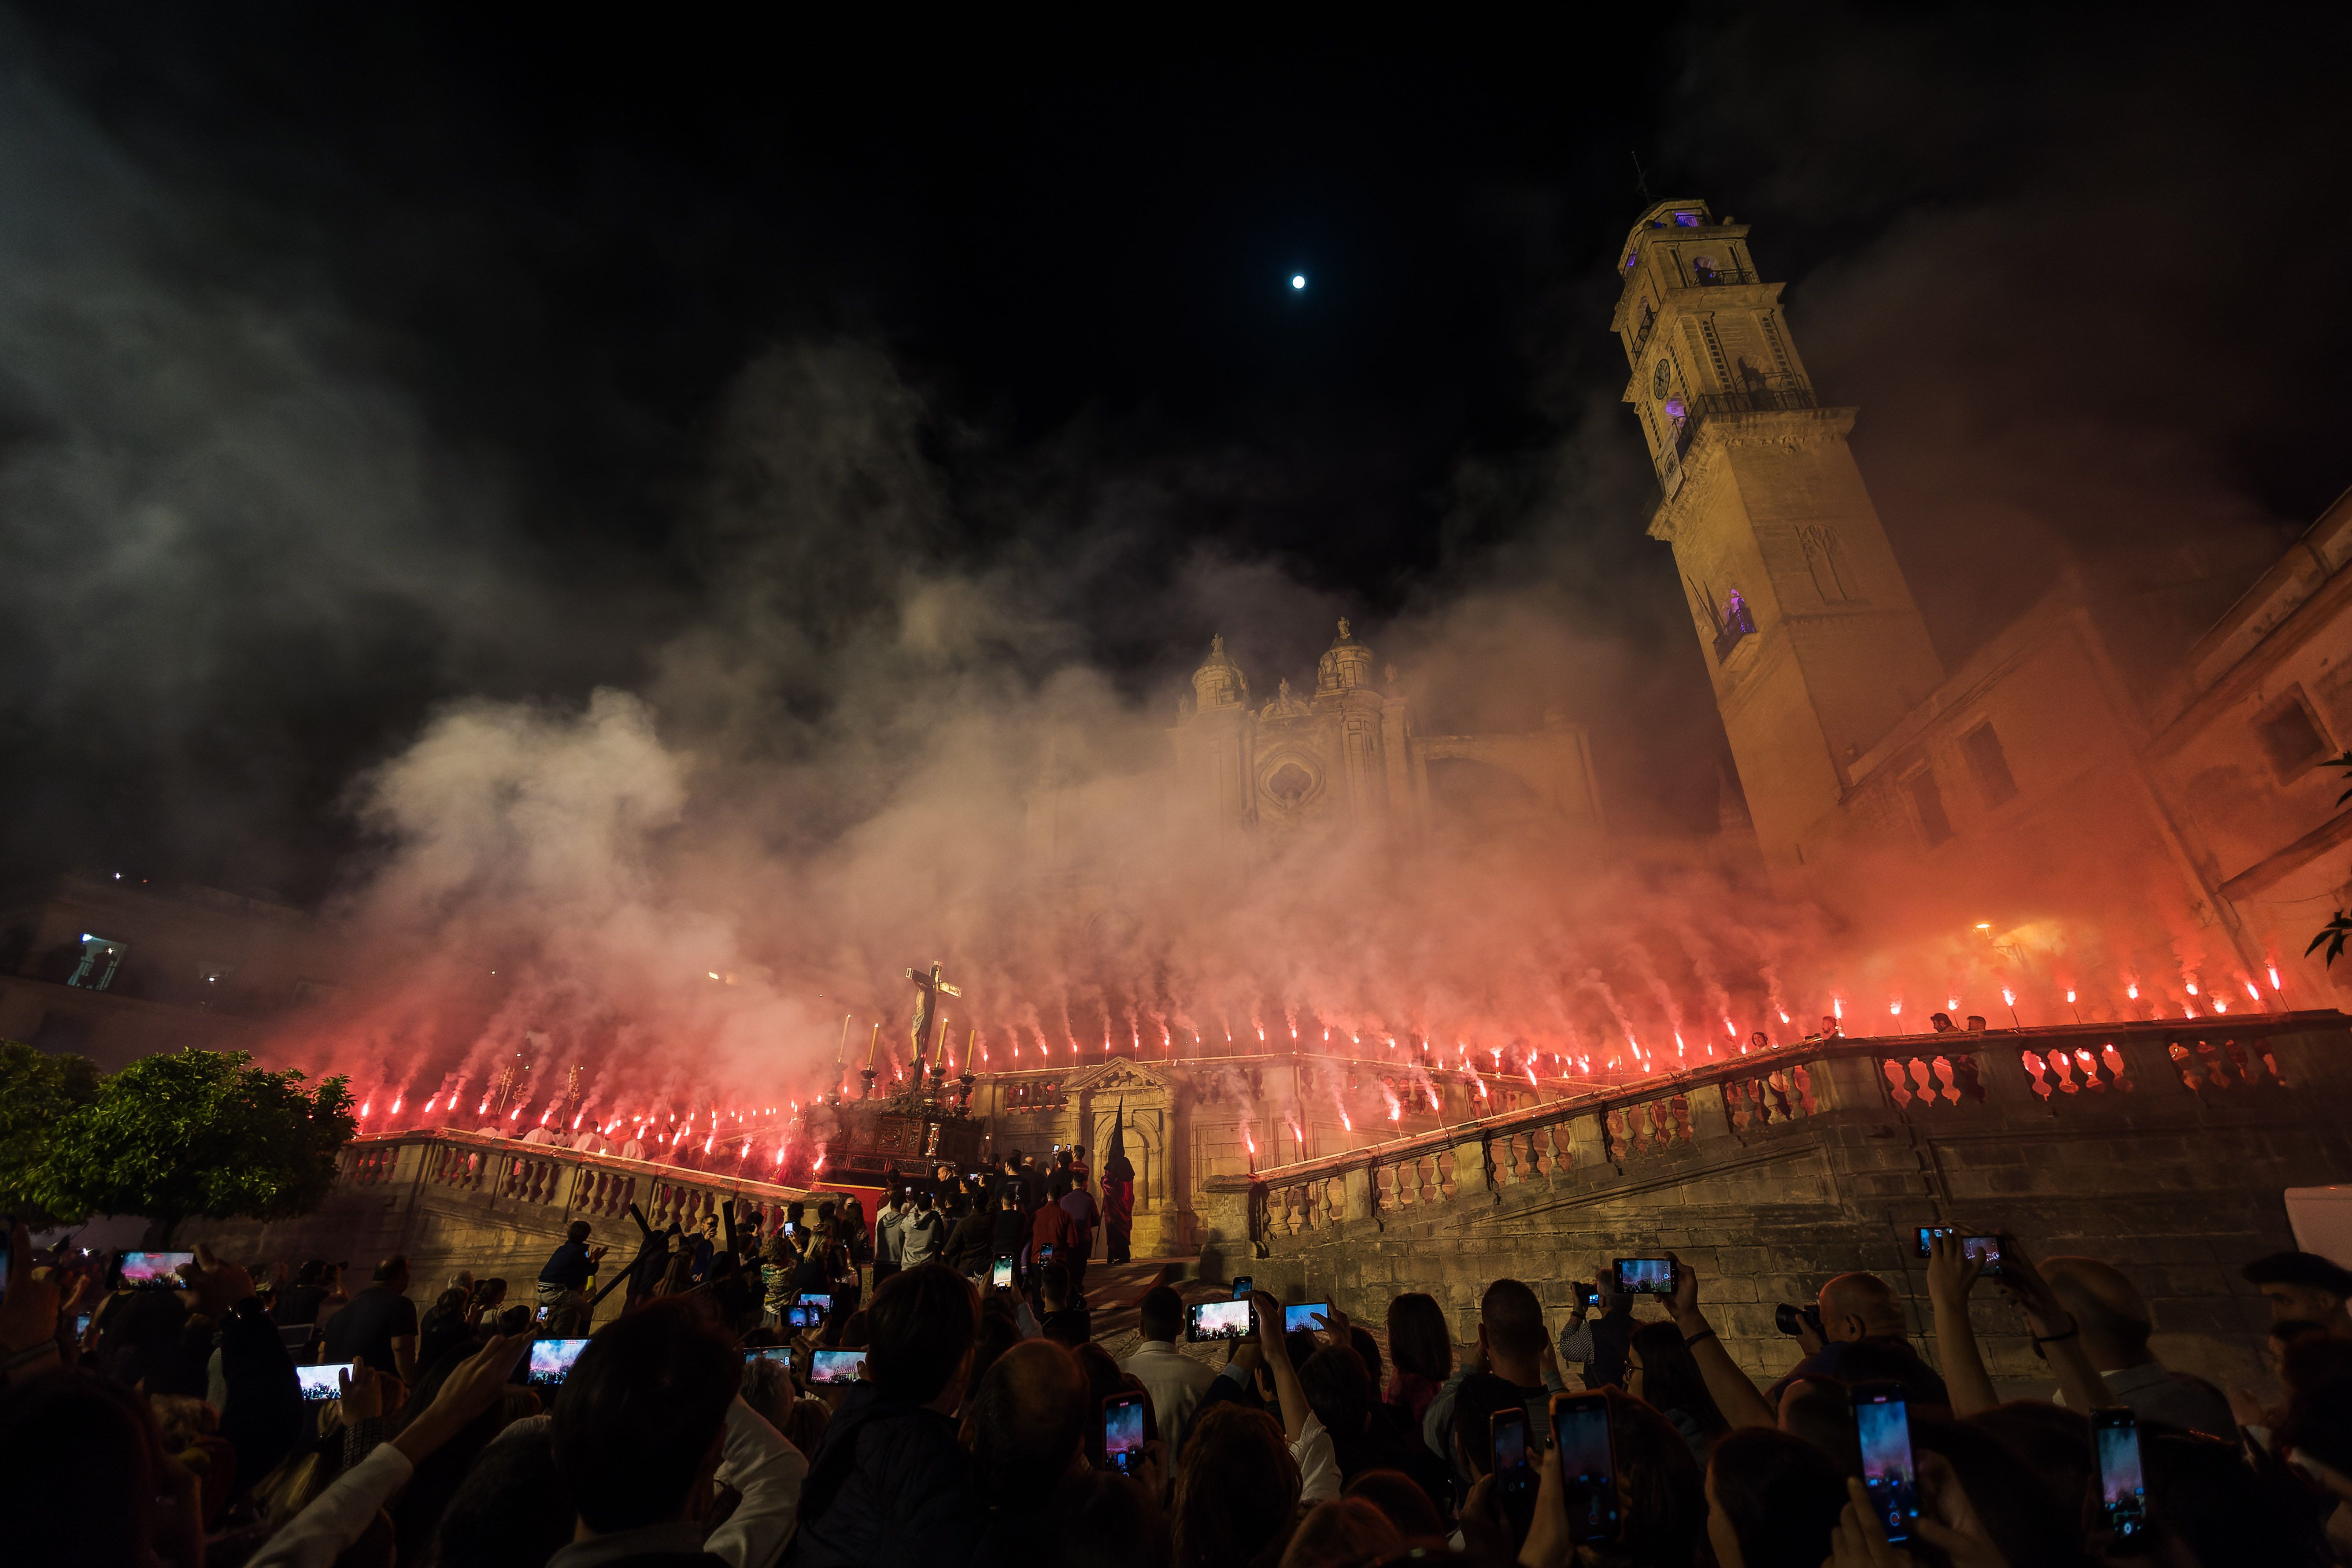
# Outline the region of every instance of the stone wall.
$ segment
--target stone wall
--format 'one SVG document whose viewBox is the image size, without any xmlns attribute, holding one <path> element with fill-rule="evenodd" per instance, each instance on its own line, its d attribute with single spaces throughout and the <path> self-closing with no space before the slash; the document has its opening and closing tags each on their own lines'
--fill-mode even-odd
<svg viewBox="0 0 2352 1568">
<path fill-rule="evenodd" d="M 1776 1301 L 1806 1302 L 1832 1273 L 1868 1268 L 1902 1290 L 1931 1356 L 1923 1266 L 1911 1251 L 1916 1225 L 2011 1230 L 2034 1255 L 2095 1255 L 2126 1269 L 2151 1302 L 2163 1358 L 2221 1381 L 2257 1382 L 2264 1304 L 2236 1271 L 2252 1258 L 2293 1247 L 2283 1189 L 2352 1180 L 2352 1139 L 2341 1112 L 2352 1075 L 2352 1020 L 2335 1013 L 1853 1041 L 1771 1054 L 1622 1091 L 1492 1118 L 1349 1156 L 1206 1184 L 1204 1277 L 1248 1272 L 1291 1300 L 1330 1300 L 1376 1320 L 1401 1291 L 1436 1296 L 1462 1342 L 1475 1338 L 1479 1294 L 1491 1279 L 1514 1276 L 1534 1286 L 1555 1326 L 1565 1312 L 1571 1280 L 1592 1280 L 1611 1258 L 1674 1252 L 1698 1269 L 1709 1317 L 1742 1364 L 1777 1376 L 1797 1355 L 1772 1323 Z M 1993 1373 L 2013 1391 L 2049 1387 L 2015 1309 L 1988 1282 L 1971 1303 Z"/>
<path fill-rule="evenodd" d="M 625 1211 L 634 1201 L 657 1230 L 675 1219 L 691 1232 L 725 1200 L 750 1201 L 767 1210 L 785 1202 L 831 1195 L 651 1163 L 446 1130 L 363 1137 L 344 1147 L 341 1172 L 326 1203 L 314 1214 L 280 1222 L 190 1222 L 174 1240 L 184 1248 L 203 1239 L 229 1259 L 295 1262 L 310 1257 L 351 1264 L 351 1281 L 362 1285 L 381 1258 L 400 1252 L 411 1259 L 411 1298 L 426 1306 L 458 1269 L 509 1280 L 509 1300 L 529 1303 L 538 1273 L 575 1219 L 592 1225 L 592 1244 L 611 1247 L 601 1285 L 635 1256 L 642 1237 Z M 622 1298 L 616 1291 L 599 1308 L 597 1321 L 617 1315 Z"/>
</svg>

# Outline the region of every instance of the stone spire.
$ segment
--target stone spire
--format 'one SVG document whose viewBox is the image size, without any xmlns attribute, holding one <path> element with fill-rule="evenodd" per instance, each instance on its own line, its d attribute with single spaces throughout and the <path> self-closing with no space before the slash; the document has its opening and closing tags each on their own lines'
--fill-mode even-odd
<svg viewBox="0 0 2352 1568">
<path fill-rule="evenodd" d="M 1211 651 L 1206 660 L 1196 669 L 1192 678 L 1201 711 L 1245 706 L 1249 694 L 1245 675 L 1224 651 L 1222 635 L 1213 636 Z"/>
<path fill-rule="evenodd" d="M 1371 648 L 1353 638 L 1349 621 L 1342 617 L 1338 623 L 1338 637 L 1318 661 L 1318 697 L 1339 695 L 1360 687 L 1370 687 L 1374 658 Z"/>
</svg>

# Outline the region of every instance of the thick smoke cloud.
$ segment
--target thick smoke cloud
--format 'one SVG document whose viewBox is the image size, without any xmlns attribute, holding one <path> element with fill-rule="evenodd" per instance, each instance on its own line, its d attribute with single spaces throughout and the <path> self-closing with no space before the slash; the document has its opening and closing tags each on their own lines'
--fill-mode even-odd
<svg viewBox="0 0 2352 1568">
<path fill-rule="evenodd" d="M 19 584 L 5 709 L 47 735 L 86 726 L 90 753 L 216 779 L 219 736 L 233 733 L 249 791 L 164 790 L 153 843 L 261 843 L 359 690 L 383 759 L 349 784 L 343 819 L 366 837 L 326 910 L 352 951 L 346 995 L 270 1042 L 280 1058 L 352 1073 L 378 1117 L 468 1120 L 507 1065 L 530 1062 L 535 1119 L 579 1064 L 584 1116 L 752 1112 L 830 1087 L 846 1016 L 851 1066 L 877 1019 L 885 1050 L 903 1059 L 904 967 L 939 958 L 964 988 L 950 1037 L 976 1028 L 990 1066 L 1285 1037 L 1600 1077 L 1705 1058 L 1757 1027 L 1784 1040 L 1833 1005 L 1911 1020 L 1954 997 L 1989 1014 L 2005 987 L 2041 1022 L 2075 988 L 2086 1011 L 2150 1005 L 2220 958 L 2149 857 L 2042 860 L 2034 933 L 2001 951 L 1956 933 L 2020 867 L 1988 864 L 1971 886 L 1920 889 L 1888 865 L 1825 889 L 1767 889 L 1736 837 L 1710 837 L 1722 744 L 1670 562 L 1641 531 L 1654 498 L 1606 323 L 1612 226 L 1527 220 L 1562 278 L 1527 324 L 1548 440 L 1461 461 L 1438 570 L 1376 607 L 1295 563 L 1181 540 L 1192 508 L 1247 509 L 1282 481 L 1248 455 L 1191 448 L 1137 456 L 1086 427 L 1013 447 L 927 389 L 919 368 L 867 334 L 793 333 L 751 360 L 721 402 L 677 513 L 676 577 L 604 595 L 564 585 L 524 546 L 499 468 L 433 426 L 323 277 L 233 237 L 222 212 L 176 202 L 33 75 L 0 88 L 0 342 L 9 444 L 0 454 L 0 549 Z M 2133 592 L 2181 587 L 2177 623 L 2250 570 L 2288 521 L 2245 472 L 2312 432 L 2284 393 L 2343 331 L 2340 306 L 2290 347 L 2245 330 L 2233 272 L 2256 273 L 2266 244 L 2213 212 L 2297 202 L 2295 181 L 2193 155 L 2233 102 L 2165 117 L 2125 113 L 2145 89 L 2118 70 L 2031 82 L 2025 113 L 1975 103 L 1990 64 L 1940 52 L 1932 28 L 1845 21 L 1789 35 L 1746 24 L 1691 40 L 1666 151 L 1675 182 L 1751 220 L 1823 387 L 1864 407 L 1862 459 L 1949 663 L 2074 561 Z M 1324 832 L 1221 844 L 1169 790 L 1167 727 L 1207 635 L 1223 630 L 1262 699 L 1283 675 L 1301 684 L 1339 614 L 1352 614 L 1434 730 L 1533 729 L 1554 708 L 1593 731 L 1615 837 L 1601 846 L 1538 822 L 1449 819 L 1427 844 Z M 1059 863 L 1036 852 L 1045 782 L 1084 805 L 1086 841 Z M 98 821 L 50 798 L 22 814 L 49 832 Z M 1918 170 L 1971 170 L 1916 206 Z"/>
</svg>

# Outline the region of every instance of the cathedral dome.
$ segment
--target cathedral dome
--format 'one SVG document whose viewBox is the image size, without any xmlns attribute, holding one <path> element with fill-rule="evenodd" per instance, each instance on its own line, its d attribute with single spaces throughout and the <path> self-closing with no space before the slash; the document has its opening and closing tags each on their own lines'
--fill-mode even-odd
<svg viewBox="0 0 2352 1568">
<path fill-rule="evenodd" d="M 1370 685 L 1374 656 L 1370 648 L 1352 637 L 1349 622 L 1343 618 L 1338 622 L 1338 636 L 1331 647 L 1322 655 L 1318 666 L 1318 696 L 1333 695 Z"/>
<path fill-rule="evenodd" d="M 1192 680 L 1200 710 L 1243 706 L 1249 697 L 1245 675 L 1225 652 L 1221 634 L 1213 637 L 1209 658 L 1193 672 Z"/>
</svg>

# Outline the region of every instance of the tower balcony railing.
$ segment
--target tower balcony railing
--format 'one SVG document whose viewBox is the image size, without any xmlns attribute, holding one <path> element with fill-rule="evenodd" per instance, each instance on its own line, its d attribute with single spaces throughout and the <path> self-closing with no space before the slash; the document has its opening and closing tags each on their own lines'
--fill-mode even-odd
<svg viewBox="0 0 2352 1568">
<path fill-rule="evenodd" d="M 1674 434 L 1666 447 L 1658 454 L 1654 463 L 1664 493 L 1670 498 L 1677 491 L 1682 479 L 1682 456 L 1688 450 L 1705 421 L 1711 416 L 1806 410 L 1820 406 L 1813 390 L 1794 377 L 1786 377 L 1735 391 L 1705 394 L 1686 401 L 1671 399 L 1665 405 Z"/>
<path fill-rule="evenodd" d="M 1700 287 L 1758 283 L 1761 280 L 1752 269 L 1733 266 L 1703 267 L 1694 264 L 1687 268 L 1691 285 Z"/>
</svg>

